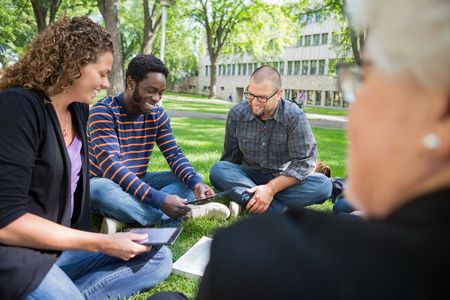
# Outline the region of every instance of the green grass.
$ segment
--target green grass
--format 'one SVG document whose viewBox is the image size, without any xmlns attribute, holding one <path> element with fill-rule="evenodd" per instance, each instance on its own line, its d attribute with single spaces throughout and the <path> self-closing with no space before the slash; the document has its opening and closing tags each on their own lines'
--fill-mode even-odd
<svg viewBox="0 0 450 300">
<path fill-rule="evenodd" d="M 165 97 L 174 97 L 186 99 L 205 100 L 214 100 L 206 96 L 194 94 L 178 93 L 169 92 L 167 91 L 163 93 Z"/>
<path fill-rule="evenodd" d="M 209 103 L 207 102 L 174 100 L 164 96 L 163 101 L 163 107 L 165 110 L 184 111 L 199 112 L 206 113 L 210 113 L 227 114 L 229 110 L 233 103 L 226 102 L 223 104 Z"/>
<path fill-rule="evenodd" d="M 212 165 L 220 159 L 224 139 L 225 127 L 225 121 L 184 118 L 171 118 L 174 137 L 186 156 L 202 177 L 205 183 L 210 185 L 209 172 Z M 344 130 L 323 129 L 312 127 L 318 146 L 318 159 L 331 167 L 333 177 L 344 177 L 346 173 L 345 168 L 347 138 Z M 169 247 L 173 254 L 173 262 L 179 258 L 203 236 L 213 237 L 216 230 L 228 226 L 237 221 L 250 217 L 249 215 L 244 215 L 237 218 L 224 221 L 209 220 L 204 218 L 184 221 L 180 224 L 184 229 L 174 245 Z M 176 291 L 181 292 L 191 299 L 195 297 L 199 282 L 193 279 L 189 279 L 176 275 L 170 275 L 166 280 L 156 287 L 148 291 L 136 294 L 127 299 L 134 300 L 143 300 L 160 291 Z M 167 163 L 157 147 L 153 151 L 152 157 L 148 169 L 150 171 L 157 171 L 168 170 Z M 328 212 L 332 211 L 332 204 L 330 200 L 323 204 L 311 206 L 311 209 Z M 101 223 L 101 217 L 93 215 L 93 229 L 99 231 Z M 225 198 L 218 201 L 228 204 L 229 199 Z"/>
<path fill-rule="evenodd" d="M 227 114 L 231 106 L 235 104 L 227 101 L 215 99 L 211 99 L 205 96 L 177 93 L 165 92 L 163 98 L 163 106 L 165 110 L 187 111 L 209 113 Z M 306 107 L 306 112 L 315 114 L 332 115 L 346 116 L 348 112 L 345 110 L 339 110 L 327 108 L 313 107 Z M 106 90 L 101 90 L 94 99 L 93 104 L 102 98 L 106 96 Z"/>
<path fill-rule="evenodd" d="M 307 106 L 305 110 L 307 114 L 308 113 L 317 114 L 328 115 L 347 116 L 348 112 L 347 110 L 341 110 L 326 108 L 315 107 L 311 107 Z"/>
</svg>

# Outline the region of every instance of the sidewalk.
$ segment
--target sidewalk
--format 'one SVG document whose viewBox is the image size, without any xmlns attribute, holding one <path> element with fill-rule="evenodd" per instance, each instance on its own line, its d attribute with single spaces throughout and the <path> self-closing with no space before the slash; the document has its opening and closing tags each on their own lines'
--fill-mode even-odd
<svg viewBox="0 0 450 300">
<path fill-rule="evenodd" d="M 316 127 L 332 129 L 346 129 L 347 120 L 347 116 L 337 116 L 314 114 L 306 113 L 306 115 L 309 120 L 311 127 Z M 177 111 L 167 110 L 167 114 L 171 117 L 181 117 L 194 118 L 207 119 L 227 121 L 227 114 L 205 113 L 194 112 L 182 111 Z"/>
</svg>

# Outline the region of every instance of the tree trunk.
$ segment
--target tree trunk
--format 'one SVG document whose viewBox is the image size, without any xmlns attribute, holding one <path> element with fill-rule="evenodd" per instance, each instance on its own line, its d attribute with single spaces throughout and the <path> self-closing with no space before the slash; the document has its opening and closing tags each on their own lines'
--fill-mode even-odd
<svg viewBox="0 0 450 300">
<path fill-rule="evenodd" d="M 49 25 L 55 21 L 56 14 L 61 4 L 61 0 L 32 0 L 31 2 L 36 21 L 38 32 L 41 33 L 47 26 L 47 20 L 46 22 L 47 13 L 50 12 Z"/>
<path fill-rule="evenodd" d="M 46 8 L 42 6 L 42 3 L 38 0 L 32 0 L 31 2 L 36 21 L 38 32 L 40 33 L 45 29 L 47 25 L 46 22 L 46 16 L 47 12 Z"/>
<path fill-rule="evenodd" d="M 111 33 L 114 49 L 113 63 L 111 72 L 108 77 L 110 83 L 110 87 L 107 91 L 108 95 L 116 94 L 122 92 L 124 89 L 124 82 L 123 61 L 121 47 L 120 29 L 118 9 L 118 0 L 99 0 L 99 9 L 102 15 L 105 22 L 105 26 L 107 30 Z"/>
<path fill-rule="evenodd" d="M 210 87 L 209 98 L 216 98 L 216 91 L 217 73 L 217 57 L 214 55 L 210 55 L 211 69 L 211 74 Z"/>
<path fill-rule="evenodd" d="M 355 62 L 359 65 L 361 65 L 361 59 L 360 50 L 358 44 L 358 38 L 357 33 L 351 26 L 350 28 L 350 35 L 351 45 Z"/>
<path fill-rule="evenodd" d="M 141 54 L 151 54 L 152 44 L 155 39 L 161 23 L 161 15 L 157 18 L 156 4 L 153 6 L 151 16 L 149 12 L 149 7 L 148 0 L 143 0 L 144 14 L 144 24 L 143 43 L 141 47 Z"/>
</svg>

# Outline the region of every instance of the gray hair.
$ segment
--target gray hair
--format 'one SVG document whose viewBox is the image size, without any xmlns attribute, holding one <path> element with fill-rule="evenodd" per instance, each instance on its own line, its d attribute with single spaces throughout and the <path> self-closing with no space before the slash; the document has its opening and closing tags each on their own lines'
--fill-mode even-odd
<svg viewBox="0 0 450 300">
<path fill-rule="evenodd" d="M 442 90 L 448 89 L 450 84 L 450 0 L 354 0 L 349 2 L 349 16 L 354 23 L 361 28 L 368 28 L 365 50 L 375 66 L 387 74 L 393 76 L 401 74 L 409 76 L 423 86 L 429 88 L 436 88 Z"/>
</svg>

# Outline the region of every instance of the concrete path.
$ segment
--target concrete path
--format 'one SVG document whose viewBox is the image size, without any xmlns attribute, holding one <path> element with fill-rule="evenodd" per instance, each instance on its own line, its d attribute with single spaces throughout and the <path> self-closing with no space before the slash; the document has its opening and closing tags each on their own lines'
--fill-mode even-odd
<svg viewBox="0 0 450 300">
<path fill-rule="evenodd" d="M 309 120 L 311 127 L 316 127 L 332 129 L 345 129 L 347 122 L 347 116 L 339 116 L 323 115 L 306 113 L 307 117 Z M 176 111 L 168 110 L 167 113 L 170 117 L 179 117 L 196 118 L 207 119 L 227 121 L 227 114 L 205 113 L 194 112 L 182 111 Z"/>
</svg>

